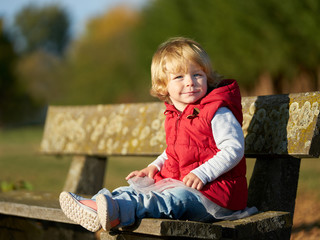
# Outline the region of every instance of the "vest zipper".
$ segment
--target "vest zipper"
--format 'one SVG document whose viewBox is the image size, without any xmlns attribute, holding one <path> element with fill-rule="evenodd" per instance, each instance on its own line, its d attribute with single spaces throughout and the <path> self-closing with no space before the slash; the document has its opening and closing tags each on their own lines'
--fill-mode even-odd
<svg viewBox="0 0 320 240">
<path fill-rule="evenodd" d="M 178 136 L 179 123 L 180 123 L 182 113 L 179 112 L 177 115 L 177 117 L 175 125 L 175 132 L 176 132 L 174 144 L 174 150 L 177 156 L 176 149 L 176 143 Z M 179 170 L 179 179 L 180 181 L 181 174 Z M 180 167 L 179 168 L 180 170 Z"/>
</svg>

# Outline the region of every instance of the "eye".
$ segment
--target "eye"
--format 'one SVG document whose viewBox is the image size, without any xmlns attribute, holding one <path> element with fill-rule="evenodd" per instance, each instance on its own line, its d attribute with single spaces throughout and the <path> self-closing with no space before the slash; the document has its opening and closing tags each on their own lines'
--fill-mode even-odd
<svg viewBox="0 0 320 240">
<path fill-rule="evenodd" d="M 177 80 L 182 79 L 184 77 L 182 75 L 178 75 L 176 76 L 172 79 Z"/>
</svg>

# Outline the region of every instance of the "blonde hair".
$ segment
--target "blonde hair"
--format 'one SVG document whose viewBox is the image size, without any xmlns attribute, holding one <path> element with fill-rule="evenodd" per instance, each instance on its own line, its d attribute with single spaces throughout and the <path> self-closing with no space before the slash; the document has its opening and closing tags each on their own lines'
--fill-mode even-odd
<svg viewBox="0 0 320 240">
<path fill-rule="evenodd" d="M 159 47 L 153 56 L 152 61 L 151 67 L 152 87 L 150 91 L 151 95 L 157 97 L 161 100 L 165 101 L 170 102 L 167 89 L 168 77 L 168 72 L 173 72 L 186 71 L 187 66 L 187 62 L 190 61 L 199 65 L 207 76 L 208 87 L 212 88 L 216 86 L 221 78 L 212 68 L 210 59 L 208 55 L 201 46 L 200 44 L 188 38 L 179 37 L 177 38 L 172 38 L 160 45 Z M 170 69 L 167 69 L 168 64 L 170 64 Z"/>
</svg>

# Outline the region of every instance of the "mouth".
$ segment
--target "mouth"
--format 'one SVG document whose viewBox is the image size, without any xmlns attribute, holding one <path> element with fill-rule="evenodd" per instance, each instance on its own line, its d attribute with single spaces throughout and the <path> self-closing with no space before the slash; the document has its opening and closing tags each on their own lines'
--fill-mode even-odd
<svg viewBox="0 0 320 240">
<path fill-rule="evenodd" d="M 192 91 L 188 91 L 181 94 L 195 94 L 199 92 L 199 90 L 194 90 Z"/>
</svg>

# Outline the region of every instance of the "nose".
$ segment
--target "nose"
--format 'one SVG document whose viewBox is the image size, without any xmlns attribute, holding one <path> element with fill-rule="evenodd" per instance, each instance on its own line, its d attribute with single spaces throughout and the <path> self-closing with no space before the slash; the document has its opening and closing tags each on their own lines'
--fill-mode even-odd
<svg viewBox="0 0 320 240">
<path fill-rule="evenodd" d="M 192 86 L 194 86 L 194 80 L 192 76 L 192 75 L 189 74 L 185 76 L 185 84 L 187 87 Z"/>
</svg>

